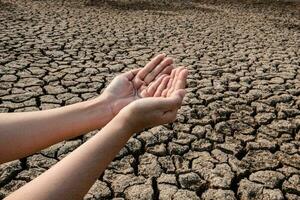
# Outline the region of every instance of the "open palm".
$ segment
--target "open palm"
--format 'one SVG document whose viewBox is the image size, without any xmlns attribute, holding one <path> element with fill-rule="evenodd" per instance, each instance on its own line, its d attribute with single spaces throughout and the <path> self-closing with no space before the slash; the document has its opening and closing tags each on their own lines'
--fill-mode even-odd
<svg viewBox="0 0 300 200">
<path fill-rule="evenodd" d="M 116 77 L 109 85 L 105 90 L 104 93 L 108 97 L 112 110 L 114 116 L 124 107 L 133 101 L 140 98 L 151 97 L 160 97 L 167 85 L 170 79 L 170 73 L 172 72 L 173 68 L 172 64 L 173 60 L 169 58 L 165 58 L 165 55 L 161 54 L 151 60 L 144 68 L 132 70 Z"/>
<path fill-rule="evenodd" d="M 127 106 L 121 111 L 125 117 L 127 122 L 130 124 L 134 131 L 134 132 L 142 130 L 142 129 L 159 125 L 171 122 L 173 122 L 176 118 L 178 110 L 181 106 L 184 97 L 186 93 L 185 89 L 188 72 L 187 69 L 180 67 L 182 68 L 173 69 L 167 84 L 161 84 L 158 86 L 164 89 L 158 90 L 160 96 L 156 97 L 152 96 L 148 98 L 141 98 L 133 102 Z"/>
</svg>

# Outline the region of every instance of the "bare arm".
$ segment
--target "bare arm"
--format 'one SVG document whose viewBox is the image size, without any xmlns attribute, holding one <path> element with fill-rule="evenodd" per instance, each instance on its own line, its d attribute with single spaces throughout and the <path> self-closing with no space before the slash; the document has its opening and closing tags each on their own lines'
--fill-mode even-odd
<svg viewBox="0 0 300 200">
<path fill-rule="evenodd" d="M 123 147 L 132 134 L 132 131 L 124 126 L 125 122 L 118 120 L 112 120 L 107 126 L 91 139 L 85 143 L 69 155 L 46 172 L 12 194 L 6 199 L 23 199 L 24 195 L 28 199 L 36 200 L 59 199 L 63 196 L 66 199 L 74 200 L 77 199 L 82 199 L 92 185 L 121 148 Z"/>
<path fill-rule="evenodd" d="M 31 154 L 46 147 L 66 139 L 72 138 L 87 132 L 101 127 L 108 123 L 111 119 L 113 117 L 107 102 L 106 98 L 103 96 L 96 99 L 50 110 L 30 112 L 20 113 L 0 113 L 0 150 L 1 154 L 0 159 L 0 163 L 6 162 L 15 159 Z M 17 148 L 11 148 L 13 147 L 19 147 Z"/>
<path fill-rule="evenodd" d="M 130 71 L 122 74 L 115 78 L 112 82 L 106 89 L 103 94 L 95 99 L 60 108 L 43 111 L 39 111 L 22 113 L 0 113 L 0 164 L 15 159 L 24 157 L 63 140 L 69 139 L 78 136 L 87 132 L 104 126 L 125 106 L 136 99 L 137 92 L 139 97 L 154 96 L 155 85 L 159 85 L 162 80 L 164 74 L 169 74 L 173 68 L 171 65 L 173 61 L 169 58 L 165 58 L 165 55 L 161 54 L 152 59 L 144 68 Z"/>
<path fill-rule="evenodd" d="M 25 195 L 27 199 L 37 200 L 60 199 L 63 195 L 63 199 L 70 200 L 82 199 L 99 175 L 102 173 L 118 152 L 125 144 L 134 132 L 141 130 L 144 128 L 166 123 L 173 121 L 176 117 L 177 111 L 180 107 L 185 93 L 183 89 L 176 89 L 168 98 L 158 97 L 140 99 L 128 105 L 96 135 L 73 152 L 54 166 L 40 176 L 7 197 L 7 200 L 14 200 L 23 199 Z M 176 87 L 181 88 L 183 85 L 178 84 Z M 186 77 L 184 70 L 182 77 Z"/>
</svg>

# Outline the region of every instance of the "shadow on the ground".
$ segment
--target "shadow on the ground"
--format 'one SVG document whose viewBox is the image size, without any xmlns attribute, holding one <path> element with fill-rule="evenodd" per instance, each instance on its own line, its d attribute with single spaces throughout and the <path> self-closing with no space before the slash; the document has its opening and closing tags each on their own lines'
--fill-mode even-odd
<svg viewBox="0 0 300 200">
<path fill-rule="evenodd" d="M 142 0 L 121 0 L 123 1 L 117 0 L 99 0 L 101 1 L 94 0 L 92 4 L 90 5 L 97 6 L 104 6 L 102 5 L 108 6 L 111 8 L 121 10 L 131 10 L 135 11 L 140 10 L 163 11 L 173 11 L 196 9 L 199 11 L 206 12 L 215 12 L 216 10 L 209 8 L 201 7 L 197 6 L 191 1 L 173 0 L 175 1 L 153 1 L 153 2 Z"/>
<path fill-rule="evenodd" d="M 299 11 L 300 9 L 300 0 L 290 0 L 292 1 L 286 0 L 225 0 L 227 1 L 221 0 L 192 0 L 193 2 L 209 4 L 215 5 L 224 4 L 228 4 L 238 6 L 244 8 L 242 7 L 263 8 L 275 8 L 283 10 L 290 11 L 291 9 L 295 11 Z"/>
</svg>

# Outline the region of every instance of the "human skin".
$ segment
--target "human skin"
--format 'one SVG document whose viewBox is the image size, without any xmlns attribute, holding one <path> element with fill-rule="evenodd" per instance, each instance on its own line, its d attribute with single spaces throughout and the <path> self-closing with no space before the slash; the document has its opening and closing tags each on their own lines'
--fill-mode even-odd
<svg viewBox="0 0 300 200">
<path fill-rule="evenodd" d="M 6 162 L 27 156 L 47 147 L 64 140 L 70 139 L 88 132 L 102 127 L 108 123 L 124 106 L 138 99 L 151 96 L 159 96 L 157 87 L 162 83 L 169 81 L 166 75 L 170 74 L 173 68 L 172 64 L 174 60 L 167 58 L 163 53 L 154 58 L 143 68 L 130 71 L 117 76 L 99 97 L 91 100 L 59 108 L 41 111 L 18 113 L 0 113 L 0 164 Z"/>
<path fill-rule="evenodd" d="M 70 154 L 44 173 L 32 181 L 10 195 L 5 199 L 10 200 L 28 199 L 37 200 L 63 199 L 70 200 L 82 199 L 92 185 L 119 151 L 126 143 L 132 134 L 145 128 L 171 122 L 176 119 L 177 112 L 181 105 L 185 94 L 184 89 L 188 70 L 181 68 L 175 70 L 175 73 L 171 83 L 165 82 L 162 87 L 162 92 L 169 94 L 165 97 L 152 97 L 139 99 L 131 103 L 125 107 L 99 132 L 93 137 Z"/>
</svg>

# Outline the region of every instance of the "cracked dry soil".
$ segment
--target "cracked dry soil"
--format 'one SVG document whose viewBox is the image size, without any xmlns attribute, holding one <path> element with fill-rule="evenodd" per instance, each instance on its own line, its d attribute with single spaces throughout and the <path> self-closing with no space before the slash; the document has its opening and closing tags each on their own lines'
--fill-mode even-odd
<svg viewBox="0 0 300 200">
<path fill-rule="evenodd" d="M 0 7 L 0 112 L 17 112 L 50 109 L 82 101 L 97 96 L 115 75 L 136 67 L 142 67 L 155 53 L 164 52 L 173 56 L 178 64 L 187 66 L 190 71 L 187 97 L 175 123 L 150 129 L 136 134 L 132 137 L 86 195 L 84 199 L 160 199 L 249 200 L 279 200 L 283 199 L 300 200 L 300 92 L 300 23 L 299 6 L 291 4 L 261 4 L 232 2 L 228 3 L 196 1 L 186 4 L 177 4 L 173 7 L 160 5 L 155 7 L 145 3 L 128 5 L 114 2 L 96 6 L 84 6 L 82 2 L 74 0 L 66 1 L 1 0 Z M 63 158 L 93 135 L 96 131 L 83 136 L 57 144 L 23 159 L 0 165 L 0 199 L 4 197 L 39 175 Z"/>
</svg>

